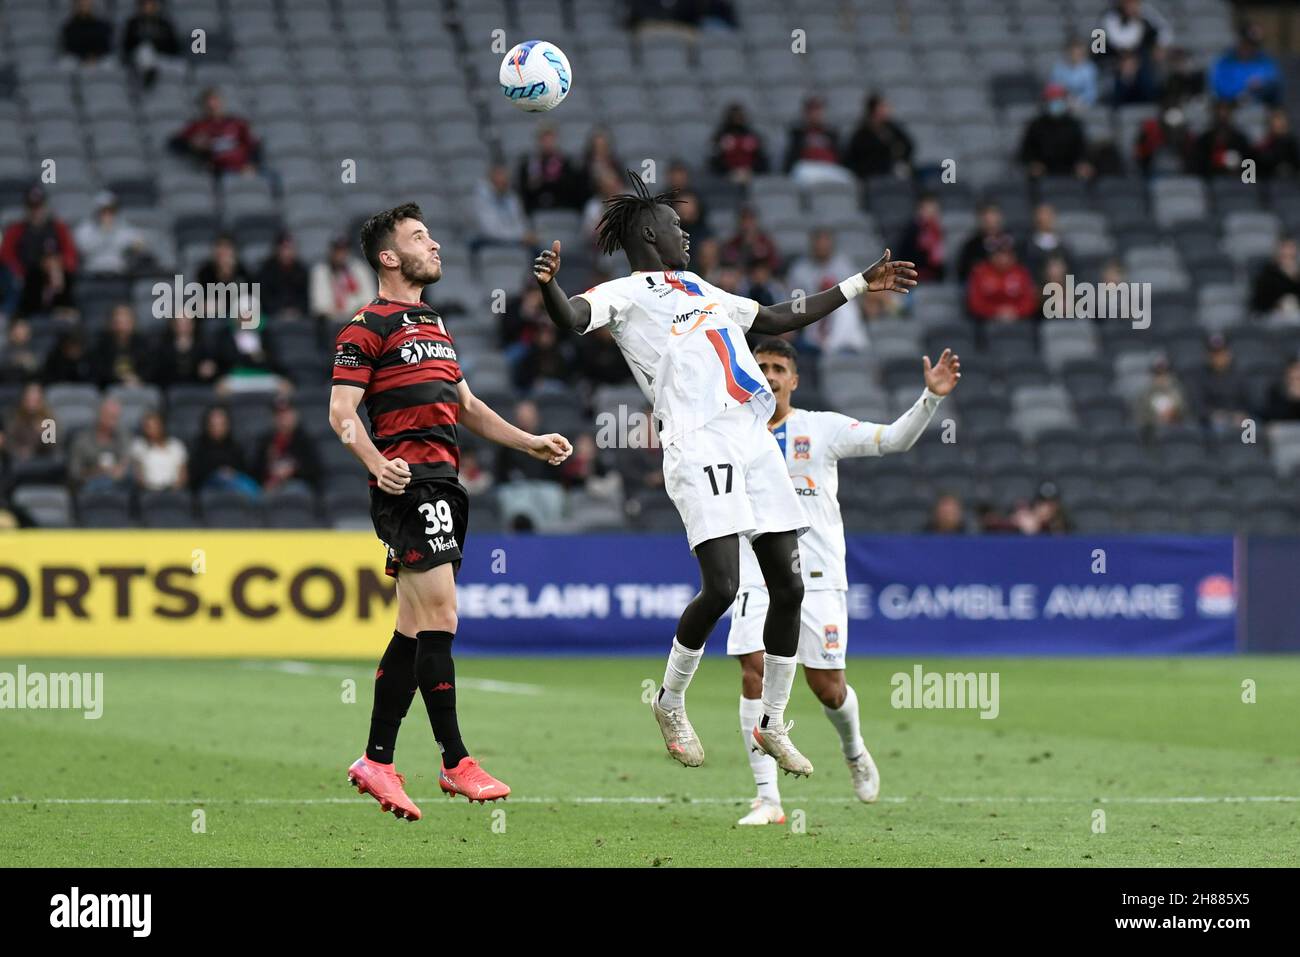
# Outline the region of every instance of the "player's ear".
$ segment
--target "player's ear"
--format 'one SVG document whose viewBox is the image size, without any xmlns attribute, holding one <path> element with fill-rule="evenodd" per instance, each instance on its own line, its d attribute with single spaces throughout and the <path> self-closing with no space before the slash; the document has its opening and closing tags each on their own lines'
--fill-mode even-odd
<svg viewBox="0 0 1300 957">
<path fill-rule="evenodd" d="M 379 252 L 378 256 L 381 263 L 385 266 L 391 268 L 396 268 L 400 266 L 400 258 L 394 250 L 390 249 L 384 249 Z"/>
</svg>

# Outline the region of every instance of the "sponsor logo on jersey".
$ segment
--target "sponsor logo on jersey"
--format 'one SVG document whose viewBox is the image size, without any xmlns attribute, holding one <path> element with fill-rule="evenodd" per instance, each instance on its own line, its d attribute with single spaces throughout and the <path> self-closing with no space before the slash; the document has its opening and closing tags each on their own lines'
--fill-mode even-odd
<svg viewBox="0 0 1300 957">
<path fill-rule="evenodd" d="M 400 355 L 403 361 L 410 364 L 417 364 L 427 359 L 447 359 L 455 361 L 457 357 L 455 350 L 445 343 L 439 341 L 417 340 L 403 345 L 400 350 Z"/>
<path fill-rule="evenodd" d="M 458 547 L 454 539 L 441 536 L 435 539 L 427 539 L 428 543 L 431 550 L 436 553 L 449 551 Z"/>
<path fill-rule="evenodd" d="M 664 273 L 664 281 L 671 288 L 691 296 L 702 296 L 703 292 L 694 280 L 684 278 L 685 274 L 671 270 Z"/>
<path fill-rule="evenodd" d="M 336 348 L 336 353 L 334 359 L 334 366 L 346 368 L 357 368 L 363 365 L 364 355 L 354 343 L 339 343 Z"/>
<path fill-rule="evenodd" d="M 815 481 L 810 476 L 804 475 L 796 475 L 792 477 L 796 494 L 802 496 L 817 496 L 818 492 Z"/>
<path fill-rule="evenodd" d="M 810 436 L 805 435 L 803 436 L 796 436 L 794 440 L 794 450 L 793 457 L 796 459 L 810 459 L 810 452 L 811 440 Z"/>
<path fill-rule="evenodd" d="M 708 318 L 713 316 L 718 303 L 709 303 L 704 306 L 675 316 L 670 331 L 671 335 L 679 336 L 688 334 L 698 327 Z M 687 323 L 691 323 L 689 328 L 681 328 Z"/>
</svg>

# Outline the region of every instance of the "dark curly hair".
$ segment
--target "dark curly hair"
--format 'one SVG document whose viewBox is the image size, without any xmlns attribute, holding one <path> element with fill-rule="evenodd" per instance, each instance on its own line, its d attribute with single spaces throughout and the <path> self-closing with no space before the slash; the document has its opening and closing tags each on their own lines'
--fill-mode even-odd
<svg viewBox="0 0 1300 957">
<path fill-rule="evenodd" d="M 657 204 L 672 207 L 678 202 L 676 189 L 652 195 L 645 183 L 635 171 L 627 170 L 627 176 L 633 187 L 634 192 L 613 195 L 604 201 L 605 209 L 597 226 L 597 246 L 605 255 L 611 255 L 621 249 L 625 249 L 644 214 L 652 214 Z"/>
</svg>

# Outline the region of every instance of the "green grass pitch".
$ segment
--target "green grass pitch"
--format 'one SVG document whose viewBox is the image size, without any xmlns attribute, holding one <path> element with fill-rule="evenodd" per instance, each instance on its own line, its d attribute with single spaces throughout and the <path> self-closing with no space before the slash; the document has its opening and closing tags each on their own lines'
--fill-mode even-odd
<svg viewBox="0 0 1300 957">
<path fill-rule="evenodd" d="M 515 791 L 508 803 L 482 806 L 438 796 L 432 736 L 418 695 L 399 739 L 397 761 L 426 817 L 419 823 L 400 822 L 346 785 L 345 770 L 364 747 L 374 663 L 27 659 L 28 671 L 103 671 L 105 704 L 99 721 L 68 711 L 0 710 L 0 861 L 10 866 L 386 866 L 702 866 L 1295 865 L 1300 851 L 1300 658 L 923 661 L 926 671 L 998 671 L 1001 714 L 983 721 L 975 711 L 895 710 L 890 703 L 890 675 L 913 668 L 914 660 L 852 658 L 848 674 L 861 703 L 864 735 L 882 771 L 882 800 L 872 807 L 854 801 L 834 732 L 799 676 L 789 715 L 798 722 L 792 736 L 817 767 L 811 779 L 780 778 L 788 825 L 738 828 L 753 786 L 737 728 L 738 670 L 733 661 L 706 657 L 689 695 L 690 714 L 706 749 L 705 766 L 687 770 L 669 759 L 643 697 L 643 681 L 661 678 L 662 659 L 463 659 L 458 663 L 462 728 L 471 751 Z M 1243 680 L 1256 682 L 1256 703 L 1242 702 Z M 343 701 L 347 678 L 356 679 L 356 703 Z M 19 662 L 0 659 L 0 671 L 14 673 Z"/>
</svg>

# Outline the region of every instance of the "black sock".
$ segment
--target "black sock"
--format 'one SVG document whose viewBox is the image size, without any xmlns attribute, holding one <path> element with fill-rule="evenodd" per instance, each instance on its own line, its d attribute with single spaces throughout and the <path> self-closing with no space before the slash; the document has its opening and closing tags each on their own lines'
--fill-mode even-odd
<svg viewBox="0 0 1300 957">
<path fill-rule="evenodd" d="M 400 724 L 407 714 L 416 690 L 415 662 L 417 641 L 395 630 L 391 641 L 380 661 L 375 680 L 375 695 L 366 755 L 370 760 L 387 764 L 392 762 Z"/>
<path fill-rule="evenodd" d="M 445 631 L 422 631 L 418 633 L 415 663 L 415 672 L 434 735 L 442 751 L 443 765 L 449 769 L 454 768 L 468 753 L 461 739 L 457 718 L 454 665 L 451 653 L 453 634 Z"/>
</svg>

